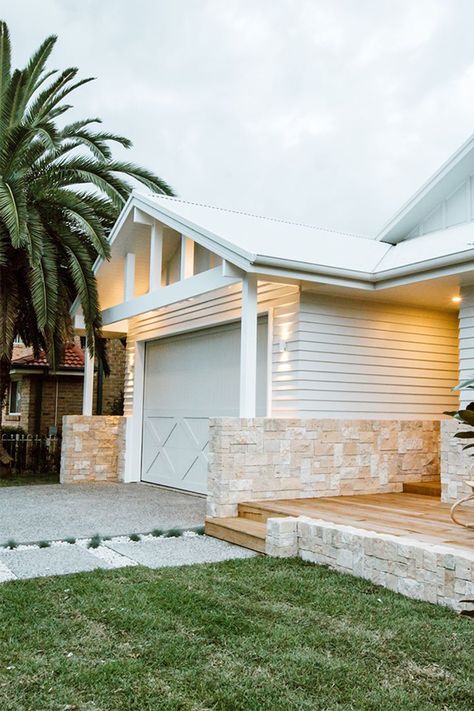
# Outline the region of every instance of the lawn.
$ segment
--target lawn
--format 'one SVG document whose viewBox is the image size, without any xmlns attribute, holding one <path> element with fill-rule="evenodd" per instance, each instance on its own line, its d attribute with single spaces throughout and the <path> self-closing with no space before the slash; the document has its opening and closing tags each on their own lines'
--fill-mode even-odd
<svg viewBox="0 0 474 711">
<path fill-rule="evenodd" d="M 4 479 L 0 478 L 0 488 L 4 487 L 43 484 L 59 484 L 59 478 L 57 473 L 49 474 L 33 474 L 17 475 Z"/>
<path fill-rule="evenodd" d="M 0 709 L 5 710 L 97 711 L 200 710 L 323 710 L 470 711 L 474 708 L 474 621 L 429 604 L 414 602 L 362 581 L 296 560 L 255 559 L 156 571 L 138 568 L 8 583 L 0 586 L 1 643 L 0 648 Z"/>
</svg>

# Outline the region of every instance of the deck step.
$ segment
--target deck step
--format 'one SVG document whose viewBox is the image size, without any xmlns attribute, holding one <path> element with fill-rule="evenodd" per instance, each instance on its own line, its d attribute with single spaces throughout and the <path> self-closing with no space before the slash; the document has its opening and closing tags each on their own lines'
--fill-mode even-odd
<svg viewBox="0 0 474 711">
<path fill-rule="evenodd" d="M 250 502 L 243 502 L 238 505 L 238 516 L 244 519 L 262 523 L 266 523 L 267 519 L 269 518 L 288 515 L 285 513 L 280 513 L 272 511 L 270 507 L 266 507 L 261 505 Z"/>
<path fill-rule="evenodd" d="M 419 482 L 408 482 L 403 484 L 403 492 L 406 493 L 423 495 L 437 497 L 441 497 L 441 482 L 437 480 L 433 481 Z"/>
<path fill-rule="evenodd" d="M 211 518 L 206 520 L 205 525 L 205 533 L 210 536 L 218 538 L 226 541 L 262 553 L 266 552 L 265 551 L 266 524 L 260 522 L 238 517 L 230 517 L 228 518 Z"/>
</svg>

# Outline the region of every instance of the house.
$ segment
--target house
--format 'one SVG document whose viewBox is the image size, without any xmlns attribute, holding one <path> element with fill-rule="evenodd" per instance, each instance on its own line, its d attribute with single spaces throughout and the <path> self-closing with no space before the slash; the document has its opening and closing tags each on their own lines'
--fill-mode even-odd
<svg viewBox="0 0 474 711">
<path fill-rule="evenodd" d="M 406 486 L 441 486 L 443 502 L 451 502 L 463 495 L 471 464 L 452 439 L 456 424 L 442 415 L 458 406 L 458 394 L 451 388 L 474 372 L 474 140 L 472 136 L 398 212 L 373 239 L 152 194 L 132 193 L 111 233 L 111 261 L 97 261 L 96 270 L 105 331 L 127 339 L 123 418 L 92 418 L 92 361 L 85 365 L 83 416 L 66 418 L 62 468 L 63 482 L 94 478 L 146 482 L 208 496 L 209 531 L 221 536 L 224 524 L 230 531 L 245 502 L 290 501 L 320 497 L 398 494 Z M 396 513 L 392 520 L 418 521 L 432 514 L 426 510 L 412 515 Z M 263 503 L 259 510 L 247 508 L 247 519 L 266 521 Z M 78 304 L 72 309 L 79 334 L 83 326 Z M 282 505 L 269 507 L 278 517 L 291 509 Z M 454 594 L 441 585 L 441 599 L 451 600 Z M 388 516 L 382 509 L 377 520 Z"/>
<path fill-rule="evenodd" d="M 44 435 L 61 433 L 63 415 L 81 414 L 82 408 L 84 361 L 84 353 L 79 337 L 75 342 L 67 345 L 62 360 L 53 372 L 43 351 L 35 358 L 31 348 L 27 347 L 19 340 L 15 343 L 10 371 L 11 380 L 6 404 L 2 412 L 1 425 L 12 430 L 19 428 L 28 434 Z M 121 414 L 125 357 L 125 345 L 118 339 L 110 339 L 109 344 L 109 357 L 111 365 L 111 376 L 105 379 L 100 368 L 96 368 L 94 390 L 94 413 L 99 414 Z"/>
</svg>

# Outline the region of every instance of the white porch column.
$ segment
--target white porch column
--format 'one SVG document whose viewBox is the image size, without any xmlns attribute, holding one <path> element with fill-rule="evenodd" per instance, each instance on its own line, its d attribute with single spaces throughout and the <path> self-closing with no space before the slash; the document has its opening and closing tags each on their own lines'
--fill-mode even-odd
<svg viewBox="0 0 474 711">
<path fill-rule="evenodd" d="M 153 291 L 161 287 L 162 259 L 163 227 L 155 222 L 151 225 L 150 246 L 149 281 L 149 292 Z"/>
<path fill-rule="evenodd" d="M 180 274 L 180 279 L 182 280 L 192 276 L 194 272 L 194 241 L 182 235 L 181 240 L 181 251 Z"/>
<path fill-rule="evenodd" d="M 92 416 L 93 398 L 94 363 L 94 358 L 90 356 L 87 346 L 87 340 L 84 355 L 85 359 L 84 366 L 83 395 L 83 402 L 82 415 Z"/>
<path fill-rule="evenodd" d="M 135 283 L 135 253 L 128 253 L 125 255 L 124 272 L 124 301 L 128 301 L 133 299 L 134 295 Z"/>
<path fill-rule="evenodd" d="M 249 274 L 243 277 L 242 284 L 241 329 L 240 388 L 240 417 L 252 418 L 256 416 L 256 382 L 257 360 L 257 277 Z"/>
</svg>

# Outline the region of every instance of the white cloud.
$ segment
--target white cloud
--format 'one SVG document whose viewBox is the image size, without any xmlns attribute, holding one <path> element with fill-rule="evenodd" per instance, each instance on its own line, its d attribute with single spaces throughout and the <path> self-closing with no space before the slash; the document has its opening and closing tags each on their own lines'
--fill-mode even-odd
<svg viewBox="0 0 474 711">
<path fill-rule="evenodd" d="M 130 157 L 166 177 L 184 197 L 373 235 L 394 210 L 474 131 L 474 56 L 471 34 L 474 18 L 474 4 L 469 0 L 337 0 L 173 0 L 101 0 L 2 0 L 2 15 L 10 25 L 17 61 L 22 63 L 45 36 L 54 32 L 60 36 L 52 61 L 55 66 L 79 65 L 83 74 L 99 78 L 75 96 L 75 115 L 100 115 L 109 129 L 122 132 L 135 142 Z"/>
</svg>

